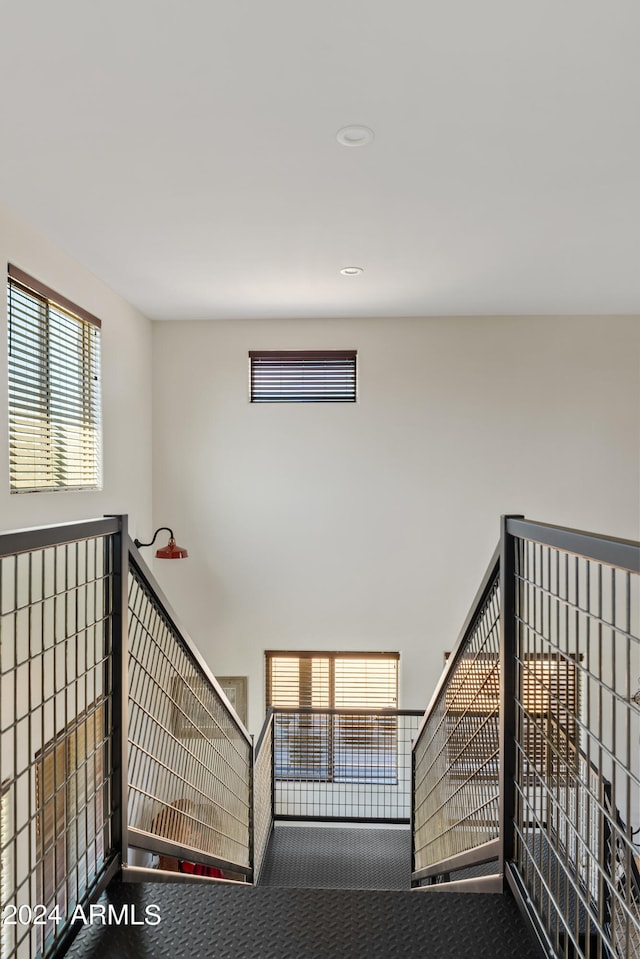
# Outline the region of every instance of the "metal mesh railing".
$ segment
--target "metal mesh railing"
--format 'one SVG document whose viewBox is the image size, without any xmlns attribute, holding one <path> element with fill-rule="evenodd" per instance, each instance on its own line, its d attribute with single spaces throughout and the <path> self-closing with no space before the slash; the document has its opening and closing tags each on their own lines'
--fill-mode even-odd
<svg viewBox="0 0 640 959">
<path fill-rule="evenodd" d="M 640 821 L 640 708 L 634 700 L 640 674 L 640 657 L 638 552 L 628 568 L 601 560 L 602 546 L 594 536 L 592 545 L 585 539 L 575 551 L 522 536 L 513 539 L 516 586 L 516 708 L 515 725 L 516 751 L 515 867 L 555 956 L 620 957 L 635 959 L 640 955 L 640 893 L 633 830 Z"/>
<path fill-rule="evenodd" d="M 450 870 L 446 866 L 439 872 L 440 865 L 497 839 L 499 831 L 499 713 L 500 693 L 499 670 L 500 636 L 499 632 L 500 602 L 498 565 L 493 560 L 473 615 L 462 635 L 442 683 L 427 713 L 414 747 L 413 882 L 434 881 Z"/>
<path fill-rule="evenodd" d="M 605 789 L 604 804 L 606 815 L 615 821 L 617 829 L 604 828 L 606 874 L 605 909 L 606 921 L 605 925 L 616 955 L 633 959 L 640 957 L 640 874 L 637 849 L 637 843 L 632 855 L 630 848 L 630 836 L 629 831 L 619 814 L 611 805 L 610 791 L 607 785 Z"/>
<path fill-rule="evenodd" d="M 253 845 L 254 855 L 254 882 L 258 882 L 260 874 L 273 826 L 273 711 L 269 710 L 255 751 L 253 789 L 254 841 Z"/>
<path fill-rule="evenodd" d="M 216 683 L 169 616 L 137 564 L 130 561 L 129 628 L 129 844 L 161 854 L 160 867 L 178 869 L 184 860 L 244 874 L 250 874 L 250 826 L 252 743 Z"/>
<path fill-rule="evenodd" d="M 275 708 L 273 722 L 274 818 L 383 822 L 409 822 L 411 807 L 411 747 L 422 713 L 415 711 L 391 710 L 285 709 Z"/>
<path fill-rule="evenodd" d="M 29 959 L 62 950 L 77 905 L 88 902 L 117 861 L 115 848 L 113 742 L 114 720 L 113 678 L 115 669 L 113 645 L 114 546 L 119 529 L 118 520 L 101 520 L 0 536 L 0 889 L 1 893 L 0 954 L 4 959 Z"/>
</svg>

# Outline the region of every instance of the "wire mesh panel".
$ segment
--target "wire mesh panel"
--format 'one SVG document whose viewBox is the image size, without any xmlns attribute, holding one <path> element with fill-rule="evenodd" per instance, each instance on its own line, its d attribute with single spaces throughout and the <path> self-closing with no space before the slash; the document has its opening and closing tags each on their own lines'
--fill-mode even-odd
<svg viewBox="0 0 640 959">
<path fill-rule="evenodd" d="M 88 901 L 115 855 L 112 842 L 113 806 L 112 736 L 113 732 L 112 569 L 115 520 L 44 531 L 44 541 L 63 540 L 40 549 L 35 543 L 41 531 L 31 531 L 23 542 L 19 533 L 0 537 L 0 886 L 1 893 L 0 956 L 24 959 L 52 953 L 68 933 L 77 904 Z M 90 535 L 88 527 L 104 529 L 104 535 Z M 83 537 L 70 543 L 64 539 L 75 536 Z"/>
<path fill-rule="evenodd" d="M 411 807 L 411 745 L 422 714 L 416 711 L 395 711 L 316 709 L 275 709 L 274 714 L 274 816 L 285 819 L 322 819 L 409 822 Z"/>
<path fill-rule="evenodd" d="M 130 841 L 140 847 L 165 853 L 159 864 L 164 868 L 177 868 L 186 860 L 250 872 L 250 820 L 252 747 L 250 739 L 211 677 L 206 673 L 164 611 L 145 577 L 131 564 L 129 606 L 129 814 Z M 153 842 L 154 836 L 164 841 L 164 849 Z"/>
<path fill-rule="evenodd" d="M 254 825 L 254 881 L 258 882 L 273 825 L 273 715 L 269 713 L 265 722 L 256 750 L 254 765 L 253 803 Z"/>
<path fill-rule="evenodd" d="M 515 859 L 518 872 L 556 956 L 640 957 L 640 891 L 634 838 L 640 825 L 640 711 L 636 694 L 640 682 L 639 579 L 638 573 L 522 537 L 514 539 L 516 579 L 516 784 Z"/>
<path fill-rule="evenodd" d="M 498 573 L 495 569 L 479 606 L 458 649 L 452 666 L 414 746 L 414 876 L 435 865 L 497 838 L 499 831 L 499 711 L 500 693 L 499 670 L 499 629 L 500 603 Z"/>
</svg>

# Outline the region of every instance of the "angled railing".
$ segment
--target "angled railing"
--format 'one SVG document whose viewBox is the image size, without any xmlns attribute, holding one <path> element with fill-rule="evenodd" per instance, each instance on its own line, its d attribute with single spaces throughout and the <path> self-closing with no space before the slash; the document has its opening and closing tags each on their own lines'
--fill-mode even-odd
<svg viewBox="0 0 640 959">
<path fill-rule="evenodd" d="M 427 713 L 414 747 L 414 885 L 429 889 L 501 889 L 505 877 L 546 954 L 561 957 L 640 957 L 640 894 L 636 837 L 640 823 L 640 544 L 531 522 L 518 517 L 505 517 L 499 546 Z"/>
<path fill-rule="evenodd" d="M 500 678 L 500 605 L 499 554 L 496 550 L 422 722 L 413 747 L 413 854 L 412 883 L 417 886 L 452 882 L 452 874 L 465 883 L 464 888 L 499 888 L 503 882 L 498 870 L 500 822 L 499 812 Z M 493 862 L 495 867 L 476 868 Z"/>
<path fill-rule="evenodd" d="M 125 845 L 159 855 L 160 869 L 200 875 L 223 872 L 225 878 L 251 878 L 251 828 L 253 743 L 211 672 L 190 639 L 131 541 L 129 545 L 129 576 L 128 777 L 128 833 Z M 123 875 L 128 879 L 149 878 L 148 871 L 128 864 L 128 858 L 123 850 Z"/>
<path fill-rule="evenodd" d="M 64 954 L 92 904 L 113 878 L 171 880 L 224 874 L 225 879 L 251 880 L 253 869 L 252 741 L 128 538 L 126 516 L 0 534 L 0 956 L 4 959 L 43 959 Z M 132 849 L 159 856 L 160 870 L 130 865 Z"/>
<path fill-rule="evenodd" d="M 273 733 L 273 710 L 269 708 L 262 730 L 255 748 L 254 760 L 253 817 L 253 846 L 254 882 L 258 883 L 274 823 Z"/>
</svg>

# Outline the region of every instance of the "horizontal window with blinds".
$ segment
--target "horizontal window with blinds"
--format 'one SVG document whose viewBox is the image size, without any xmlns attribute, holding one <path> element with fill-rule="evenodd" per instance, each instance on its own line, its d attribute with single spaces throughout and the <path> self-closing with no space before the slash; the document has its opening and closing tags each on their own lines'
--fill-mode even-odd
<svg viewBox="0 0 640 959">
<path fill-rule="evenodd" d="M 283 707 L 309 707 L 351 709 L 374 709 L 397 708 L 399 653 L 293 652 L 266 651 L 266 706 Z"/>
<path fill-rule="evenodd" d="M 10 264 L 8 270 L 8 320 L 10 488 L 12 492 L 64 489 L 99 489 L 101 479 L 100 320 Z"/>
<path fill-rule="evenodd" d="M 356 362 L 357 354 L 355 350 L 335 351 L 250 351 L 250 398 L 252 403 L 356 402 Z"/>
<path fill-rule="evenodd" d="M 312 781 L 392 784 L 397 781 L 397 720 L 395 715 L 366 715 L 356 710 L 397 709 L 399 653 L 287 652 L 267 651 L 266 656 L 266 700 L 269 707 L 344 709 L 345 713 L 327 714 L 290 713 L 277 715 L 275 723 L 275 760 L 276 778 Z"/>
</svg>

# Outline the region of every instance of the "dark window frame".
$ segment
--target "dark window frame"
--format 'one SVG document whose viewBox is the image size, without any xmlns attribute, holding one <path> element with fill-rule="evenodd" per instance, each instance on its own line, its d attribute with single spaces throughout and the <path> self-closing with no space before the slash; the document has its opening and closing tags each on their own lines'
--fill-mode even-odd
<svg viewBox="0 0 640 959">
<path fill-rule="evenodd" d="M 289 350 L 249 351 L 250 403 L 357 403 L 357 350 L 319 350 L 311 351 Z"/>
<path fill-rule="evenodd" d="M 10 491 L 14 493 L 65 490 L 101 490 L 102 424 L 100 373 L 100 342 L 101 320 L 11 263 L 7 265 L 8 323 Z"/>
<path fill-rule="evenodd" d="M 298 700 L 301 712 L 279 712 L 274 725 L 275 775 L 279 781 L 299 780 L 329 783 L 368 783 L 374 785 L 397 785 L 397 741 L 398 731 L 397 720 L 399 664 L 400 654 L 396 652 L 307 651 L 267 650 L 265 654 L 266 704 L 278 711 L 278 705 L 273 704 L 273 666 L 276 659 L 298 660 Z M 340 660 L 376 660 L 395 663 L 394 703 L 381 706 L 354 706 L 336 707 L 336 663 Z M 313 659 L 329 661 L 327 674 L 320 678 L 321 698 L 326 698 L 326 705 L 314 707 L 312 664 Z"/>
</svg>

